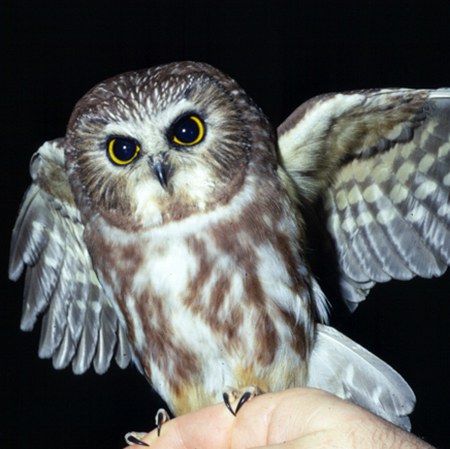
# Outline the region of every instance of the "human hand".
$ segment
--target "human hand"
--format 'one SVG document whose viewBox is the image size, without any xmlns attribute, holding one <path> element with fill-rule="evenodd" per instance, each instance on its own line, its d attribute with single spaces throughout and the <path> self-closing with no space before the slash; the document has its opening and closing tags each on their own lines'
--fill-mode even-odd
<svg viewBox="0 0 450 449">
<path fill-rule="evenodd" d="M 162 426 L 160 438 L 154 430 L 142 439 L 154 449 L 229 449 L 241 449 L 271 446 L 271 449 L 316 449 L 332 447 L 336 449 L 382 449 L 434 449 L 430 445 L 352 403 L 320 390 L 305 388 L 299 388 L 276 393 L 270 393 L 259 396 L 246 403 L 235 417 L 221 404 L 208 407 L 173 419 Z M 144 446 L 132 445 L 128 448 L 140 449 Z"/>
</svg>

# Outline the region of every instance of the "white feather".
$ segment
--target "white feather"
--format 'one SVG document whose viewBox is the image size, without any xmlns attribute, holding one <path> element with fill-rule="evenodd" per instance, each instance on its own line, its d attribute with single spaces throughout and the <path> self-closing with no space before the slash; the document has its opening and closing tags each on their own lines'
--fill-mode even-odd
<svg viewBox="0 0 450 449">
<path fill-rule="evenodd" d="M 349 399 L 365 408 L 405 429 L 410 429 L 410 422 L 406 415 L 412 412 L 415 402 L 415 395 L 404 379 L 393 369 L 379 358 L 333 328 L 323 325 L 318 325 L 315 345 L 310 358 L 308 386 L 325 390 L 345 399 Z"/>
</svg>

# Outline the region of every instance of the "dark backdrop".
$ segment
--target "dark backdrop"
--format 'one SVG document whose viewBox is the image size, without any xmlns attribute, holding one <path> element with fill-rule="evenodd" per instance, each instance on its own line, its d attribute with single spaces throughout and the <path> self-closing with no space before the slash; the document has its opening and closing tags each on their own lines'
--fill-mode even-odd
<svg viewBox="0 0 450 449">
<path fill-rule="evenodd" d="M 4 239 L 1 258 L 2 294 L 0 305 L 1 352 L 0 383 L 0 448 L 118 448 L 123 446 L 122 434 L 129 429 L 149 429 L 152 425 L 154 411 L 160 404 L 142 377 L 132 368 L 122 371 L 114 367 L 102 377 L 91 373 L 77 377 L 68 369 L 57 373 L 49 361 L 37 358 L 38 331 L 26 335 L 18 331 L 23 283 L 9 283 L 6 275 L 9 238 L 21 197 L 29 182 L 28 163 L 31 155 L 43 141 L 63 135 L 70 112 L 76 100 L 97 82 L 121 72 L 176 60 L 192 59 L 210 62 L 235 77 L 277 125 L 301 102 L 318 93 L 369 87 L 397 86 L 412 87 L 436 87 L 450 85 L 450 4 L 446 2 L 396 2 L 327 1 L 179 1 L 78 2 L 77 1 L 3 1 L 1 12 L 1 125 L 3 174 L 0 178 L 2 198 L 6 207 L 1 220 Z M 417 393 L 418 405 L 412 419 L 415 432 L 436 445 L 445 446 L 449 439 L 450 307 L 448 299 L 449 275 L 438 280 L 389 284 L 375 289 L 370 298 L 343 326 L 348 334 L 393 365 L 410 383 Z"/>
</svg>

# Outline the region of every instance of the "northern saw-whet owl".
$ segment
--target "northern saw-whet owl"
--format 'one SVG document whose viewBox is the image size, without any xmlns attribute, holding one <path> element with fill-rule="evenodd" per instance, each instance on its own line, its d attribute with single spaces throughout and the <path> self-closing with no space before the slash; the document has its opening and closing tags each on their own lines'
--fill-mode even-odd
<svg viewBox="0 0 450 449">
<path fill-rule="evenodd" d="M 123 74 L 96 85 L 75 105 L 65 137 L 45 143 L 31 159 L 32 185 L 26 193 L 13 234 L 9 276 L 16 281 L 27 266 L 21 329 L 32 330 L 38 315 L 43 314 L 39 356 L 52 358 L 56 369 L 72 364 L 74 373 L 82 373 L 92 365 L 99 374 L 107 370 L 113 357 L 122 369 L 133 360 L 176 415 L 220 401 L 225 387 L 255 387 L 264 392 L 299 386 L 318 387 L 355 402 L 407 429 L 415 396 L 405 381 L 389 366 L 327 324 L 327 301 L 314 268 L 330 268 L 331 294 L 342 298 L 352 311 L 376 282 L 442 275 L 450 261 L 450 90 L 379 89 L 318 96 L 301 105 L 275 132 L 265 116 L 235 81 L 206 63 L 181 62 Z"/>
</svg>

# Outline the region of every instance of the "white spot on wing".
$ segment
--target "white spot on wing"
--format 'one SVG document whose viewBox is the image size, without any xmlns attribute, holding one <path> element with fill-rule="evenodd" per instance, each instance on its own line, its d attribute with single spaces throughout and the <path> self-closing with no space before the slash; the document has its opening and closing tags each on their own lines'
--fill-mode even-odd
<svg viewBox="0 0 450 449">
<path fill-rule="evenodd" d="M 360 226 L 366 226 L 373 222 L 373 218 L 371 214 L 369 212 L 366 212 L 359 214 L 356 220 L 357 225 Z"/>
<path fill-rule="evenodd" d="M 450 173 L 449 173 L 443 178 L 443 182 L 445 186 L 450 186 Z"/>
<path fill-rule="evenodd" d="M 438 158 L 445 158 L 450 152 L 450 142 L 446 142 L 446 143 L 440 146 L 438 152 Z"/>
<path fill-rule="evenodd" d="M 348 195 L 348 199 L 350 204 L 353 205 L 357 203 L 362 200 L 361 192 L 359 190 L 357 186 L 355 186 L 349 191 Z"/>
<path fill-rule="evenodd" d="M 415 151 L 416 147 L 415 143 L 411 142 L 408 143 L 402 146 L 400 153 L 401 155 L 404 159 L 408 159 L 410 158 L 412 153 Z"/>
<path fill-rule="evenodd" d="M 374 184 L 367 187 L 363 192 L 363 199 L 369 203 L 373 203 L 383 196 L 383 192 L 380 189 L 378 185 Z"/>
<path fill-rule="evenodd" d="M 342 210 L 348 207 L 348 203 L 346 193 L 344 190 L 339 190 L 336 195 L 336 203 L 339 210 Z"/>
<path fill-rule="evenodd" d="M 388 225 L 391 221 L 395 219 L 397 215 L 395 209 L 384 209 L 378 213 L 376 217 L 378 222 L 383 225 Z"/>
<path fill-rule="evenodd" d="M 434 162 L 434 155 L 428 154 L 426 154 L 421 160 L 419 163 L 418 167 L 419 171 L 424 172 L 422 173 L 427 173 L 432 166 Z"/>
<path fill-rule="evenodd" d="M 423 200 L 431 194 L 436 191 L 437 187 L 437 184 L 433 181 L 429 180 L 429 181 L 424 182 L 415 190 L 414 195 L 417 199 L 422 200 Z"/>
<path fill-rule="evenodd" d="M 382 183 L 388 180 L 392 175 L 390 164 L 379 164 L 374 167 L 372 172 L 371 175 L 375 182 L 380 183 Z"/>
<path fill-rule="evenodd" d="M 386 135 L 386 138 L 389 140 L 395 140 L 402 134 L 403 128 L 403 124 L 401 123 L 397 125 Z"/>
<path fill-rule="evenodd" d="M 365 181 L 367 177 L 371 174 L 372 167 L 371 164 L 359 164 L 357 168 L 354 172 L 354 178 L 355 178 L 357 182 L 361 183 Z"/>
<path fill-rule="evenodd" d="M 352 234 L 357 230 L 357 226 L 353 218 L 354 217 L 347 217 L 342 223 L 342 229 L 346 232 L 350 234 Z"/>
<path fill-rule="evenodd" d="M 438 215 L 442 217 L 446 217 L 450 218 L 450 204 L 442 204 L 444 205 L 440 206 L 437 212 Z"/>
<path fill-rule="evenodd" d="M 392 189 L 389 195 L 389 197 L 392 201 L 394 204 L 398 204 L 402 202 L 408 197 L 409 191 L 407 188 L 400 184 L 396 184 Z"/>
<path fill-rule="evenodd" d="M 397 177 L 400 181 L 402 183 L 406 183 L 411 175 L 416 171 L 416 166 L 410 161 L 405 161 L 401 166 L 398 171 L 397 173 Z"/>
</svg>

